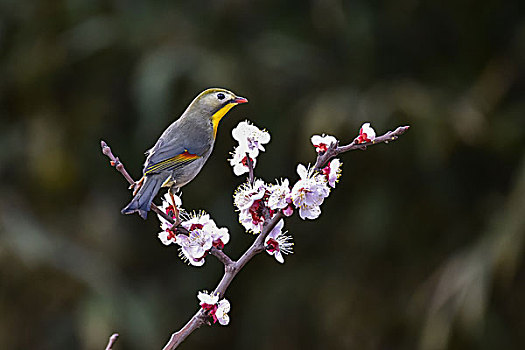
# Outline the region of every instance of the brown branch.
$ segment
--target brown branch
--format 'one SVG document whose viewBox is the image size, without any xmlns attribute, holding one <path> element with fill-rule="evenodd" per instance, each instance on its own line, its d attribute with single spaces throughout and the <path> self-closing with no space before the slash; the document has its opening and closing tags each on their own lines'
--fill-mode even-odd
<svg viewBox="0 0 525 350">
<path fill-rule="evenodd" d="M 218 293 L 221 297 L 223 297 L 227 289 L 235 277 L 246 264 L 256 255 L 264 251 L 264 242 L 266 237 L 279 221 L 285 216 L 279 211 L 263 228 L 262 232 L 257 237 L 253 243 L 237 261 L 229 260 L 228 264 L 223 261 L 225 267 L 225 271 L 223 276 L 216 288 L 215 287 L 214 293 Z M 207 316 L 203 309 L 199 309 L 183 328 L 172 334 L 170 339 L 163 349 L 164 350 L 171 350 L 175 349 L 194 331 L 206 323 Z M 214 255 L 221 251 L 212 249 L 210 253 Z"/>
<path fill-rule="evenodd" d="M 271 220 L 265 223 L 262 231 L 257 237 L 252 244 L 237 261 L 234 261 L 222 251 L 215 248 L 210 249 L 210 254 L 214 256 L 223 263 L 225 269 L 224 274 L 214 291 L 222 297 L 225 295 L 227 289 L 235 277 L 246 264 L 255 256 L 265 250 L 264 243 L 267 236 L 275 226 L 284 216 L 281 211 L 278 211 Z M 344 146 L 340 146 L 336 143 L 331 144 L 325 152 L 318 154 L 314 168 L 319 170 L 331 159 L 342 153 L 356 149 L 360 149 L 365 150 L 368 146 L 380 143 L 387 143 L 395 140 L 402 134 L 408 130 L 409 126 L 403 126 L 396 129 L 376 138 L 372 142 L 364 143 L 356 143 L 356 141 Z M 183 328 L 171 335 L 170 339 L 162 350 L 172 350 L 177 348 L 190 334 L 203 325 L 207 323 L 208 314 L 201 307 Z M 126 171 L 124 167 L 117 158 L 113 156 L 109 147 L 104 141 L 101 142 L 103 153 L 109 157 L 111 161 L 111 165 L 117 168 L 131 184 L 135 183 Z M 252 185 L 254 180 L 253 169 L 253 164 L 250 158 L 246 157 L 249 170 L 248 180 Z M 152 210 L 154 210 L 154 204 L 152 204 Z"/>
<path fill-rule="evenodd" d="M 230 257 L 225 253 L 221 250 L 214 247 L 210 250 L 210 254 L 214 256 L 221 262 L 226 266 L 228 266 L 234 263 Z"/>
<path fill-rule="evenodd" d="M 113 348 L 113 346 L 117 340 L 119 336 L 119 334 L 118 333 L 114 333 L 114 334 L 110 336 L 108 343 L 105 349 L 106 350 L 112 350 Z"/>
<path fill-rule="evenodd" d="M 333 158 L 342 153 L 358 149 L 362 150 L 366 150 L 368 146 L 375 145 L 381 143 L 386 143 L 397 140 L 399 136 L 403 134 L 408 130 L 410 126 L 400 126 L 393 131 L 389 131 L 384 134 L 380 136 L 375 138 L 372 142 L 360 143 L 356 143 L 356 140 L 349 144 L 344 146 L 339 146 L 338 143 L 332 143 L 326 151 L 322 153 L 318 154 L 314 168 L 315 170 L 319 170 L 323 168 L 329 160 Z"/>
</svg>

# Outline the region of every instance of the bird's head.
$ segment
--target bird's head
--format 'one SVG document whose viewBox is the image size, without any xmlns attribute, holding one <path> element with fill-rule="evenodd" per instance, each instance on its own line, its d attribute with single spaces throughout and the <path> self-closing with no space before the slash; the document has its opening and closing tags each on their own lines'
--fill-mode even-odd
<svg viewBox="0 0 525 350">
<path fill-rule="evenodd" d="M 213 125 L 214 131 L 214 135 L 216 134 L 217 128 L 220 121 L 230 109 L 239 104 L 245 103 L 249 102 L 246 98 L 237 96 L 233 92 L 220 88 L 211 88 L 204 91 L 197 96 L 191 104 L 189 108 L 193 110 L 199 111 L 202 116 L 209 117 Z"/>
</svg>

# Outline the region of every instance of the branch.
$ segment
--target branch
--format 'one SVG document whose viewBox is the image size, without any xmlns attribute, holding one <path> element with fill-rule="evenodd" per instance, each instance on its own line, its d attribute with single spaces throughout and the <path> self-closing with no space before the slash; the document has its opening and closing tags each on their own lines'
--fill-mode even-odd
<svg viewBox="0 0 525 350">
<path fill-rule="evenodd" d="M 136 183 L 126 170 L 124 166 L 120 161 L 118 157 L 114 156 L 110 148 L 105 141 L 102 140 L 101 143 L 102 153 L 107 156 L 110 160 L 110 165 L 116 168 L 116 170 L 120 172 L 128 182 L 133 187 Z M 175 220 L 169 216 L 163 211 L 158 208 L 154 203 L 151 203 L 151 210 L 158 214 L 172 224 L 174 224 Z"/>
<path fill-rule="evenodd" d="M 112 350 L 113 348 L 113 346 L 117 340 L 119 336 L 119 334 L 118 333 L 114 333 L 114 334 L 110 336 L 108 343 L 105 349 L 106 350 Z"/>
<path fill-rule="evenodd" d="M 225 271 L 221 280 L 213 292 L 220 294 L 218 295 L 222 297 L 235 277 L 246 264 L 256 255 L 264 251 L 264 242 L 267 236 L 279 221 L 285 216 L 279 211 L 267 224 L 252 244 L 241 257 L 236 261 L 229 260 L 228 262 L 223 261 L 220 259 L 225 265 Z M 199 309 L 195 314 L 182 329 L 172 334 L 170 339 L 163 349 L 164 350 L 171 350 L 175 349 L 194 331 L 206 323 L 207 315 L 203 309 Z M 225 254 L 216 249 L 212 249 L 211 254 L 215 255 L 219 253 Z"/>
<path fill-rule="evenodd" d="M 210 250 L 210 254 L 214 256 L 221 262 L 226 266 L 230 266 L 234 263 L 230 257 L 225 253 L 221 250 L 214 247 Z"/>
<path fill-rule="evenodd" d="M 128 182 L 131 185 L 131 189 L 136 183 L 126 170 L 122 162 L 112 152 L 110 147 L 105 141 L 101 141 L 102 153 L 107 156 L 110 160 L 110 165 L 120 172 Z M 151 203 L 151 210 L 160 215 L 169 222 L 176 227 L 178 233 L 189 234 L 188 230 L 180 225 L 180 220 L 176 221 L 162 210 L 157 207 L 154 203 Z M 231 260 L 224 252 L 216 253 L 215 255 L 213 251 L 211 253 L 216 256 L 219 260 L 225 264 L 225 261 Z"/>
<path fill-rule="evenodd" d="M 349 144 L 344 146 L 340 146 L 336 143 L 331 144 L 329 148 L 325 152 L 318 154 L 316 162 L 314 168 L 316 170 L 321 170 L 325 166 L 328 161 L 342 153 L 358 149 L 362 150 L 366 150 L 368 146 L 375 145 L 381 143 L 386 143 L 397 140 L 399 136 L 403 134 L 408 130 L 410 126 L 400 126 L 393 131 L 389 131 L 385 133 L 385 134 L 375 138 L 372 142 L 360 143 L 356 143 L 356 140 Z"/>
<path fill-rule="evenodd" d="M 265 250 L 264 243 L 267 236 L 276 225 L 284 216 L 281 211 L 278 211 L 271 220 L 265 223 L 262 231 L 251 245 L 237 261 L 233 261 L 230 257 L 221 250 L 214 248 L 210 249 L 210 254 L 216 257 L 224 265 L 225 271 L 214 292 L 223 297 L 232 281 L 244 266 L 255 256 Z M 356 149 L 365 150 L 368 146 L 380 143 L 387 143 L 395 140 L 401 135 L 408 130 L 409 126 L 403 126 L 396 129 L 376 138 L 372 142 L 364 143 L 356 143 L 356 140 L 349 144 L 344 146 L 339 146 L 338 142 L 331 144 L 325 152 L 318 154 L 314 168 L 318 170 L 322 169 L 328 161 L 341 153 Z M 200 307 L 199 309 L 183 328 L 171 335 L 170 339 L 162 350 L 171 350 L 175 349 L 194 331 L 207 323 L 208 313 Z M 112 164 L 132 185 L 136 182 L 131 178 L 118 158 L 113 155 L 108 145 L 103 140 L 101 143 L 103 153 L 110 158 Z M 253 184 L 254 178 L 252 161 L 247 154 L 247 163 L 249 170 L 248 181 Z M 160 210 L 152 203 L 151 208 L 172 223 L 174 223 L 173 219 L 168 216 Z"/>
<path fill-rule="evenodd" d="M 248 153 L 246 153 L 246 160 L 247 158 L 246 164 L 248 167 L 249 171 L 248 180 L 251 185 L 253 185 L 255 180 L 254 177 L 254 167 L 253 162 Z"/>
</svg>

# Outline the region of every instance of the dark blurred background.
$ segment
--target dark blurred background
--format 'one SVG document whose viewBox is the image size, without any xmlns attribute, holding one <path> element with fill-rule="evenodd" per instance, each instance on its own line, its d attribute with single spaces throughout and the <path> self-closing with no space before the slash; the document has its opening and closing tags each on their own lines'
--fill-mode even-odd
<svg viewBox="0 0 525 350">
<path fill-rule="evenodd" d="M 211 256 L 202 268 L 188 267 L 179 260 L 176 247 L 164 247 L 157 238 L 158 221 L 119 214 L 131 197 L 125 181 L 100 153 L 100 139 L 106 140 L 136 178 L 140 175 L 145 151 L 203 88 L 217 86 L 228 88 L 251 101 L 232 110 L 221 124 L 214 153 L 197 179 L 183 190 L 184 207 L 209 211 L 219 225 L 230 227 L 231 241 L 224 250 L 237 259 L 253 240 L 238 223 L 231 195 L 242 179 L 234 176 L 227 160 L 234 144 L 230 130 L 246 117 L 270 131 L 273 139 L 259 159 L 256 174 L 269 182 L 284 176 L 296 180 L 295 165 L 316 159 L 309 137 L 324 132 L 350 143 L 362 123 L 369 120 L 380 134 L 401 125 L 411 125 L 410 131 L 394 143 L 345 154 L 342 180 L 322 208 L 321 218 L 310 223 L 293 216 L 285 225 L 295 240 L 295 253 L 282 266 L 266 254 L 256 257 L 237 277 L 226 294 L 232 305 L 230 326 L 199 329 L 182 346 L 186 349 L 217 348 L 240 349 L 525 349 L 525 265 L 523 261 L 525 226 L 525 14 L 523 1 L 314 0 L 310 1 L 170 1 L 4 0 L 0 2 L 0 349 L 103 349 L 111 332 L 121 333 L 115 349 L 161 349 L 172 332 L 182 327 L 198 308 L 197 290 L 213 289 L 222 274 L 222 266 Z"/>
</svg>

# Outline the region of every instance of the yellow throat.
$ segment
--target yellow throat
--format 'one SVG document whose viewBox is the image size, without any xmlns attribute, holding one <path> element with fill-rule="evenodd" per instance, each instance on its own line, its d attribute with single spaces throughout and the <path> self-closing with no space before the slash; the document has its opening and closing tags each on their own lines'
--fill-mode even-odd
<svg viewBox="0 0 525 350">
<path fill-rule="evenodd" d="M 214 138 L 216 137 L 217 129 L 220 121 L 226 114 L 230 109 L 234 107 L 237 103 L 228 103 L 222 107 L 216 112 L 213 114 L 211 118 L 213 126 L 214 134 Z"/>
</svg>

